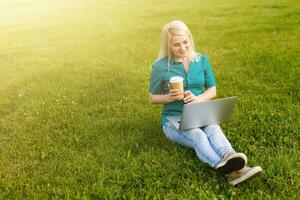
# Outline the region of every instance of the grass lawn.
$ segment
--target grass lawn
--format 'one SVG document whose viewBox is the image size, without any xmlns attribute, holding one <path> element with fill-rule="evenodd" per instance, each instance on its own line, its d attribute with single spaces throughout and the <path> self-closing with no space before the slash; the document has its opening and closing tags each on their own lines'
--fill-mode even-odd
<svg viewBox="0 0 300 200">
<path fill-rule="evenodd" d="M 91 0 L 1 0 L 0 5 L 0 199 L 189 199 L 297 199 L 300 195 L 299 121 L 300 111 L 299 102 L 300 58 L 300 2 L 293 0 L 252 0 L 205 1 L 201 0 L 183 1 L 177 0 L 111 1 Z M 150 66 L 155 60 L 158 52 L 161 27 L 174 19 L 182 19 L 192 30 L 197 50 L 208 56 L 218 84 L 218 97 L 239 96 L 238 104 L 231 121 L 221 126 L 235 149 L 246 154 L 250 165 L 260 165 L 264 171 L 260 177 L 235 187 L 228 185 L 225 178 L 199 160 L 193 150 L 169 142 L 163 134 L 160 125 L 161 106 L 148 103 L 148 93 Z"/>
</svg>

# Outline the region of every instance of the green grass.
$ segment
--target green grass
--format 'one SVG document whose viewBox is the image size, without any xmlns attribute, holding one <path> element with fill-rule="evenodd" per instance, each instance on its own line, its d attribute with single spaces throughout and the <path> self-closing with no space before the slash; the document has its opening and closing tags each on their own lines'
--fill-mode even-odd
<svg viewBox="0 0 300 200">
<path fill-rule="evenodd" d="M 157 0 L 137 1 L 97 1 L 93 0 L 79 1 L 14 0 L 0 2 L 0 188 L 0 199 L 144 199 L 297 199 L 300 195 L 299 106 L 300 4 L 295 1 L 256 0 L 252 1 L 235 0 L 223 1 L 161 1 Z M 235 187 L 229 186 L 224 178 L 199 160 L 192 150 L 170 142 L 164 136 L 160 127 L 160 115 L 161 107 L 148 104 L 148 90 L 150 66 L 158 52 L 161 26 L 174 19 L 182 19 L 192 30 L 198 51 L 208 55 L 218 83 L 218 97 L 236 95 L 240 97 L 232 121 L 221 126 L 235 149 L 248 154 L 249 164 L 263 166 L 263 174 L 258 178 Z"/>
</svg>

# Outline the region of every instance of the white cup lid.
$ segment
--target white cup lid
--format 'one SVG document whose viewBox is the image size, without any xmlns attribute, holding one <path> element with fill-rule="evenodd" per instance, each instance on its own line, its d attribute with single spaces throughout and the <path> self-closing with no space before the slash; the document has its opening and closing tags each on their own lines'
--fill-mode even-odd
<svg viewBox="0 0 300 200">
<path fill-rule="evenodd" d="M 176 83 L 184 81 L 182 80 L 184 79 L 180 76 L 174 76 L 170 78 L 170 83 Z"/>
</svg>

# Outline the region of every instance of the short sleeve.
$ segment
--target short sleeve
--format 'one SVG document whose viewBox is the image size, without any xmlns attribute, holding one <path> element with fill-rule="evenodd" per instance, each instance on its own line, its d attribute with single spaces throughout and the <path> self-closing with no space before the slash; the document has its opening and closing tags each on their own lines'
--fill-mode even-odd
<svg viewBox="0 0 300 200">
<path fill-rule="evenodd" d="M 205 86 L 207 87 L 211 87 L 216 86 L 216 83 L 215 78 L 209 63 L 208 60 L 208 59 L 205 55 L 204 59 L 205 71 Z"/>
<path fill-rule="evenodd" d="M 153 65 L 151 70 L 150 83 L 149 88 L 149 92 L 153 94 L 161 94 L 162 92 L 162 73 L 160 73 L 160 71 L 158 67 Z"/>
</svg>

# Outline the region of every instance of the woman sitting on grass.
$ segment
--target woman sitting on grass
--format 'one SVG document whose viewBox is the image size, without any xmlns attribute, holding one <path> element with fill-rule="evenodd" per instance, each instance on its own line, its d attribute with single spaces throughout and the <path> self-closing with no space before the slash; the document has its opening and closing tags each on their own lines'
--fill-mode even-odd
<svg viewBox="0 0 300 200">
<path fill-rule="evenodd" d="M 216 84 L 214 76 L 206 56 L 195 52 L 194 44 L 191 32 L 185 24 L 179 20 L 175 20 L 165 25 L 162 30 L 161 37 L 161 42 L 159 54 L 157 61 L 153 64 L 151 74 L 150 86 L 149 90 L 150 94 L 150 102 L 157 104 L 164 104 L 162 115 L 162 126 L 165 136 L 170 140 L 194 149 L 199 159 L 208 164 L 215 169 L 227 176 L 229 184 L 235 185 L 257 175 L 263 170 L 258 166 L 250 168 L 246 166 L 247 162 L 247 158 L 245 154 L 235 152 L 231 145 L 223 133 L 219 125 L 211 125 L 199 128 L 192 129 L 184 131 L 177 130 L 175 126 L 167 120 L 167 116 L 180 115 L 182 111 L 184 103 L 192 103 L 208 101 L 216 96 Z M 177 100 L 182 94 L 178 89 L 169 89 L 169 79 L 174 76 L 181 76 L 184 80 L 183 82 L 185 91 L 183 100 Z"/>
</svg>

